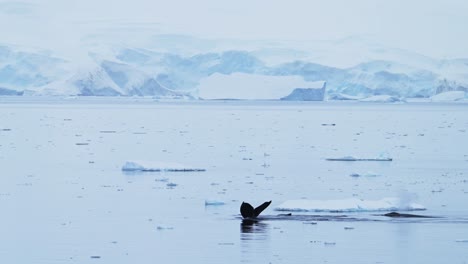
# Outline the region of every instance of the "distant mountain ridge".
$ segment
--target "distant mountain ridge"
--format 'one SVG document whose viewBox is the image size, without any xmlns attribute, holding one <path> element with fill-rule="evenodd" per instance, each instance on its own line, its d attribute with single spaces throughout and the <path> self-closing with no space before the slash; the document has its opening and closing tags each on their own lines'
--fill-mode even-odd
<svg viewBox="0 0 468 264">
<path fill-rule="evenodd" d="M 272 65 L 268 65 L 263 61 L 259 51 L 231 50 L 184 55 L 138 48 L 114 48 L 112 53 L 103 59 L 89 54 L 91 64 L 80 68 L 71 61 L 40 51 L 24 51 L 14 47 L 0 46 L 0 95 L 70 95 L 93 96 L 152 96 L 156 98 L 196 98 L 196 88 L 202 80 L 216 73 L 224 74 L 241 73 L 274 76 L 300 76 L 307 81 L 327 81 L 327 95 L 336 98 L 337 94 L 349 96 L 366 97 L 377 95 L 388 95 L 401 98 L 416 97 L 426 98 L 446 91 L 462 91 L 468 94 L 468 59 L 440 60 L 425 58 L 421 59 L 416 56 L 413 60 L 407 58 L 403 61 L 381 60 L 370 60 L 351 67 L 343 68 L 327 66 L 309 60 L 295 60 Z"/>
</svg>

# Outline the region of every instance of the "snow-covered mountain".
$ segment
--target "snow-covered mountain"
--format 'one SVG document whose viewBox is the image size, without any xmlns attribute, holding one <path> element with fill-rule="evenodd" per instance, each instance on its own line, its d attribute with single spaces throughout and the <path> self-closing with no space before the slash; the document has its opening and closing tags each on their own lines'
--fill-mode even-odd
<svg viewBox="0 0 468 264">
<path fill-rule="evenodd" d="M 225 74 L 215 73 L 209 77 L 202 79 L 201 83 L 197 86 L 198 96 L 201 99 L 230 99 L 253 100 L 273 100 L 275 99 L 301 101 L 322 101 L 324 98 L 324 94 L 326 86 L 325 82 L 307 82 L 299 76 L 272 76 L 243 73 L 237 73 Z"/>
<path fill-rule="evenodd" d="M 365 61 L 349 67 L 336 67 L 317 63 L 301 49 L 295 53 L 290 49 L 284 49 L 279 54 L 285 54 L 287 58 L 276 64 L 271 64 L 272 53 L 276 49 L 231 50 L 185 54 L 135 47 L 108 48 L 105 55 L 89 52 L 89 63 L 80 65 L 71 60 L 55 56 L 49 52 L 33 50 L 4 45 L 0 47 L 0 95 L 71 95 L 94 96 L 152 96 L 158 98 L 197 98 L 197 91 L 204 80 L 215 74 L 227 75 L 240 73 L 270 76 L 300 76 L 305 82 L 327 81 L 327 93 L 329 98 L 362 98 L 377 95 L 387 95 L 399 98 L 416 97 L 430 97 L 443 92 L 458 91 L 468 94 L 468 59 L 438 60 L 405 51 L 379 51 L 382 56 L 375 58 L 386 58 Z"/>
</svg>

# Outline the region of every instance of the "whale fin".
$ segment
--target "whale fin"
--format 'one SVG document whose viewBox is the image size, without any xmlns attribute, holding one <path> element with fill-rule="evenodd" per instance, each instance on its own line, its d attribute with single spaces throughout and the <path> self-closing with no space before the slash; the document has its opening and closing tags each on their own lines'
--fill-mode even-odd
<svg viewBox="0 0 468 264">
<path fill-rule="evenodd" d="M 248 203 L 243 202 L 240 208 L 240 211 L 243 218 L 250 218 L 254 217 L 254 210 L 253 206 Z"/>
<path fill-rule="evenodd" d="M 253 213 L 254 215 L 254 217 L 256 217 L 271 204 L 272 201 L 267 201 L 269 202 L 265 202 L 259 206 L 255 208 Z"/>
</svg>

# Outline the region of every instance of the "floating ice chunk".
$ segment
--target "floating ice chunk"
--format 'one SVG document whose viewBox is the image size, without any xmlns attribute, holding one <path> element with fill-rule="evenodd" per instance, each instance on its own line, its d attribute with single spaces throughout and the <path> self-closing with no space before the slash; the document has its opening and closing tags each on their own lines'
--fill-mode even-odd
<svg viewBox="0 0 468 264">
<path fill-rule="evenodd" d="M 468 243 L 468 239 L 459 239 L 455 240 L 455 242 L 464 243 Z"/>
<path fill-rule="evenodd" d="M 206 169 L 199 168 L 195 168 L 188 166 L 182 164 L 169 162 L 162 162 L 142 161 L 128 161 L 122 166 L 122 171 L 163 171 L 180 172 L 203 171 Z"/>
<path fill-rule="evenodd" d="M 353 173 L 349 175 L 352 177 L 378 177 L 379 175 L 375 173 L 369 172 L 367 173 L 361 174 L 357 173 Z"/>
<path fill-rule="evenodd" d="M 160 230 L 172 230 L 175 228 L 168 226 L 157 226 L 157 228 L 155 229 Z"/>
<path fill-rule="evenodd" d="M 217 200 L 205 200 L 205 206 L 218 206 L 225 205 L 225 202 Z"/>
<path fill-rule="evenodd" d="M 335 94 L 331 94 L 328 96 L 328 100 L 358 100 L 363 99 L 363 98 L 359 96 L 355 96 L 344 94 L 339 93 Z"/>
<path fill-rule="evenodd" d="M 389 198 L 384 198 L 380 200 L 363 200 L 355 198 L 335 200 L 288 200 L 279 205 L 275 210 L 280 211 L 300 211 L 323 212 L 361 212 L 384 211 L 402 211 L 425 210 L 426 208 L 422 205 L 400 199 L 400 198 L 391 197 Z"/>
<path fill-rule="evenodd" d="M 391 161 L 394 159 L 387 157 L 367 158 L 358 158 L 351 156 L 343 156 L 345 157 L 332 158 L 328 158 L 325 160 L 330 161 Z"/>
<path fill-rule="evenodd" d="M 402 100 L 396 97 L 388 95 L 377 95 L 369 97 L 362 99 L 361 99 L 358 101 L 365 102 L 375 102 L 386 103 L 401 102 Z"/>
</svg>

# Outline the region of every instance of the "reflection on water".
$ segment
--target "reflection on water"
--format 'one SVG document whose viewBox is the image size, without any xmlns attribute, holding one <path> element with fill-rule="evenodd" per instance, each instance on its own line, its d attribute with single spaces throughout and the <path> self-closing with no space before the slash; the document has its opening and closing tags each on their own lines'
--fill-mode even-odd
<svg viewBox="0 0 468 264">
<path fill-rule="evenodd" d="M 256 220 L 251 220 L 243 219 L 241 225 L 241 240 L 266 240 L 268 233 L 268 224 L 263 222 L 260 222 Z"/>
<path fill-rule="evenodd" d="M 258 262 L 258 260 L 265 261 L 265 256 L 269 251 L 269 233 L 270 229 L 267 223 L 256 220 L 249 220 L 243 219 L 240 226 L 241 256 L 242 262 Z"/>
</svg>

